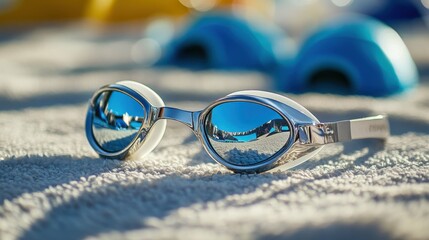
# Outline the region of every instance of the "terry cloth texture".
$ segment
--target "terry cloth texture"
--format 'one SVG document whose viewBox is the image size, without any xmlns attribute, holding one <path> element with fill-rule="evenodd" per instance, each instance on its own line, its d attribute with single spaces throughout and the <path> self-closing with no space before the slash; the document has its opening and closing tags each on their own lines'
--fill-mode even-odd
<svg viewBox="0 0 429 240">
<path fill-rule="evenodd" d="M 384 113 L 389 115 L 392 135 L 385 145 L 377 141 L 366 140 L 329 145 L 311 160 L 290 171 L 270 174 L 234 174 L 211 160 L 188 128 L 178 123 L 169 122 L 164 138 L 156 149 L 144 159 L 132 161 L 103 160 L 98 157 L 88 144 L 84 132 L 84 122 L 88 100 L 93 92 L 102 85 L 125 79 L 133 79 L 148 85 L 161 95 L 167 105 L 193 110 L 203 108 L 209 102 L 236 90 L 251 89 L 272 90 L 269 78 L 258 73 L 200 72 L 149 69 L 130 61 L 130 53 L 139 37 L 139 31 L 120 31 L 96 34 L 74 26 L 57 28 L 46 28 L 9 36 L 0 42 L 0 239 L 194 239 L 429 239 L 429 96 L 428 61 L 423 61 L 428 52 L 428 36 L 409 30 L 405 38 L 419 64 L 422 75 L 421 83 L 417 89 L 404 95 L 387 98 L 378 98 L 316 94 L 287 95 L 309 109 L 322 121 L 342 120 Z"/>
</svg>

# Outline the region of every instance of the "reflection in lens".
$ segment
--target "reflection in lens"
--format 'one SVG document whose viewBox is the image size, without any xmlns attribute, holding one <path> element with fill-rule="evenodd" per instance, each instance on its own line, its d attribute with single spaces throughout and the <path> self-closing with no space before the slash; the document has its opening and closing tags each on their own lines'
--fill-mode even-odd
<svg viewBox="0 0 429 240">
<path fill-rule="evenodd" d="M 205 120 L 205 130 L 211 145 L 218 155 L 226 161 L 233 164 L 244 166 L 259 163 L 269 158 L 277 152 L 288 142 L 290 134 L 290 130 L 288 122 L 278 113 L 272 109 L 257 103 L 247 102 L 226 102 L 214 107 L 207 116 Z"/>
<path fill-rule="evenodd" d="M 94 137 L 99 146 L 105 151 L 110 152 L 118 152 L 128 146 L 134 138 L 139 130 L 144 120 L 144 108 L 135 100 L 131 97 L 123 93 L 116 91 L 106 91 L 99 95 L 96 101 L 94 108 L 93 126 L 92 127 Z"/>
</svg>

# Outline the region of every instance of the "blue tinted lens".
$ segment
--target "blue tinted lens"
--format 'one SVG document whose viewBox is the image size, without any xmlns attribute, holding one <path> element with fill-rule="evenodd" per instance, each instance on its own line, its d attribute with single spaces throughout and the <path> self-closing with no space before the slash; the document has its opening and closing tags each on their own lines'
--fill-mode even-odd
<svg viewBox="0 0 429 240">
<path fill-rule="evenodd" d="M 115 91 L 107 91 L 100 94 L 97 99 L 93 110 L 94 112 L 93 123 L 92 128 L 94 137 L 99 146 L 105 151 L 110 152 L 117 152 L 122 150 L 130 144 L 135 137 L 141 126 L 144 120 L 145 114 L 144 108 L 133 98 L 121 92 Z"/>
<path fill-rule="evenodd" d="M 243 166 L 256 164 L 266 160 L 276 153 L 288 142 L 290 135 L 290 130 L 288 122 L 278 113 L 274 110 L 268 107 L 257 103 L 247 102 L 226 102 L 214 107 L 207 116 L 205 120 L 205 130 L 212 147 L 221 158 L 230 163 Z"/>
</svg>

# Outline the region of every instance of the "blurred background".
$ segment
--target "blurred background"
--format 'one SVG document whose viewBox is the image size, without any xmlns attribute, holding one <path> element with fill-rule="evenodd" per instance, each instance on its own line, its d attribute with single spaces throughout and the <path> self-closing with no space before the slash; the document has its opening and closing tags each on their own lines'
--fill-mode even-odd
<svg viewBox="0 0 429 240">
<path fill-rule="evenodd" d="M 416 88 L 427 74 L 429 67 L 428 25 L 429 0 L 330 0 L 316 1 L 272 0 L 268 1 L 254 0 L 87 0 L 62 1 L 50 0 L 0 0 L 0 97 L 4 108 L 22 107 L 29 102 L 22 99 L 35 93 L 39 96 L 36 102 L 33 95 L 32 104 L 42 104 L 50 99 L 45 96 L 58 94 L 61 88 L 75 101 L 83 101 L 95 89 L 103 84 L 125 79 L 134 79 L 163 90 L 170 89 L 173 94 L 218 94 L 244 88 L 254 88 L 293 93 L 316 92 L 384 97 L 400 94 Z M 198 85 L 188 84 L 197 81 Z M 67 100 L 55 100 L 61 103 Z"/>
</svg>

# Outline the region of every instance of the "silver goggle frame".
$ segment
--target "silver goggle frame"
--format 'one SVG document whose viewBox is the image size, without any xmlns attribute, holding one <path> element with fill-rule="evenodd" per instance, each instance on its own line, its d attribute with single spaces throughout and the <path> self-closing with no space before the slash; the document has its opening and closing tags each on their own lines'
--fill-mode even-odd
<svg viewBox="0 0 429 240">
<path fill-rule="evenodd" d="M 157 106 L 148 101 L 143 92 L 135 90 L 136 82 L 124 81 L 101 87 L 91 99 L 86 119 L 86 135 L 91 146 L 101 157 L 118 159 L 141 158 L 155 147 L 162 137 L 165 127 L 165 119 L 171 119 L 182 123 L 191 128 L 211 158 L 234 172 L 258 172 L 282 170 L 286 170 L 298 165 L 307 160 L 319 152 L 325 144 L 367 138 L 377 138 L 384 139 L 389 136 L 389 124 L 386 116 L 381 115 L 365 118 L 335 122 L 322 123 L 305 108 L 292 100 L 281 95 L 260 91 L 244 91 L 233 93 L 215 101 L 203 110 L 194 112 L 163 106 L 162 100 Z M 286 120 L 290 127 L 290 134 L 289 139 L 281 149 L 265 160 L 251 165 L 239 165 L 233 164 L 223 159 L 210 144 L 205 128 L 205 119 L 214 107 L 227 102 L 252 102 L 272 109 Z M 98 96 L 105 91 L 116 91 L 126 94 L 141 104 L 145 114 L 140 129 L 130 144 L 120 151 L 114 152 L 109 152 L 100 147 L 95 140 L 92 127 L 94 115 L 94 109 Z M 146 147 L 145 151 L 139 150 Z M 152 94 L 156 94 L 150 90 Z"/>
</svg>

